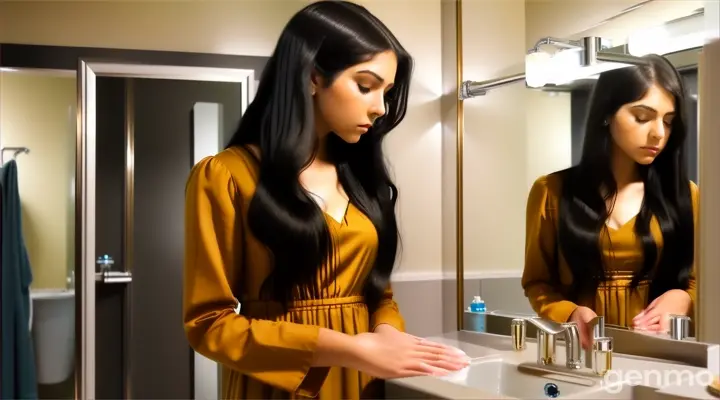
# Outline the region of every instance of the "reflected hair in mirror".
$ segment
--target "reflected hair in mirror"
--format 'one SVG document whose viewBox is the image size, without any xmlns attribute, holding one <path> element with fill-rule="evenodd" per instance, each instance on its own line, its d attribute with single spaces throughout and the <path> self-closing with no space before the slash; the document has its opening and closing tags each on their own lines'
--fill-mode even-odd
<svg viewBox="0 0 720 400">
<path fill-rule="evenodd" d="M 636 288 L 641 280 L 650 279 L 649 302 L 670 289 L 686 289 L 694 260 L 694 227 L 692 203 L 684 149 L 687 133 L 684 107 L 686 94 L 680 75 L 668 60 L 658 55 L 648 55 L 643 57 L 647 64 L 608 71 L 601 74 L 593 90 L 587 117 L 581 161 L 577 166 L 561 171 L 563 184 L 559 205 L 558 238 L 561 251 L 573 274 L 575 300 L 592 296 L 606 276 L 600 246 L 600 235 L 607 233 L 605 223 L 608 217 L 606 201 L 615 198 L 617 187 L 611 168 L 612 136 L 607 122 L 623 105 L 641 100 L 654 84 L 662 87 L 673 96 L 676 115 L 671 124 L 671 132 L 666 146 L 652 163 L 645 165 L 637 164 L 644 184 L 644 198 L 635 222 L 635 233 L 642 244 L 644 261 L 642 269 L 632 277 L 631 287 Z M 650 230 L 651 217 L 657 218 L 663 238 L 663 248 L 660 252 Z M 601 195 L 601 187 L 607 191 L 606 196 Z"/>
<path fill-rule="evenodd" d="M 227 147 L 254 145 L 260 149 L 260 171 L 256 191 L 248 206 L 248 225 L 257 239 L 268 248 L 273 258 L 274 269 L 264 283 L 262 296 L 282 302 L 320 297 L 330 294 L 313 293 L 314 282 L 323 266 L 329 264 L 335 272 L 336 253 L 323 212 L 299 183 L 299 175 L 315 158 L 318 142 L 314 120 L 314 108 L 311 90 L 311 73 L 319 73 L 328 87 L 338 74 L 385 51 L 393 51 L 398 61 L 395 86 L 386 94 L 386 114 L 378 119 L 358 143 L 348 144 L 333 134 L 328 135 L 327 150 L 336 166 L 340 181 L 354 206 L 358 208 L 372 221 L 378 236 L 378 249 L 375 262 L 364 289 L 365 299 L 371 310 L 377 306 L 389 282 L 399 245 L 399 236 L 395 213 L 395 205 L 398 193 L 386 167 L 382 147 L 383 138 L 404 119 L 413 65 L 411 57 L 387 27 L 364 7 L 345 1 L 318 1 L 307 6 L 293 16 L 285 27 L 263 72 L 257 92 Z"/>
</svg>

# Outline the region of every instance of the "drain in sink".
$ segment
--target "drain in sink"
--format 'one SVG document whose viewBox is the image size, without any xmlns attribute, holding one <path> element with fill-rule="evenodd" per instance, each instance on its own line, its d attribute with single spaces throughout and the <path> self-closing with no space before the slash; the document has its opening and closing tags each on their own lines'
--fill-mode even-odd
<svg viewBox="0 0 720 400">
<path fill-rule="evenodd" d="M 559 396 L 560 392 L 558 386 L 554 383 L 548 383 L 544 385 L 544 390 L 545 396 L 546 396 L 550 398 L 555 398 Z"/>
</svg>

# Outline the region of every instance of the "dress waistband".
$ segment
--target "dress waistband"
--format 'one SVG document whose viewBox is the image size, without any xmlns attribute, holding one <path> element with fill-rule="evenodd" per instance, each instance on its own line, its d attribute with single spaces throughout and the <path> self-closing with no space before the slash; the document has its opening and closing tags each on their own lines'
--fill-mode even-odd
<svg viewBox="0 0 720 400">
<path fill-rule="evenodd" d="M 364 296 L 360 295 L 354 295 L 356 296 L 337 297 L 317 299 L 299 300 L 288 302 L 288 310 L 297 310 L 311 308 L 329 308 L 338 307 L 356 304 L 364 304 L 365 300 Z M 267 307 L 280 306 L 280 303 L 272 301 L 252 300 L 242 300 L 241 303 L 243 307 Z"/>
<path fill-rule="evenodd" d="M 625 287 L 629 288 L 629 285 L 634 277 L 630 274 L 617 275 L 609 276 L 607 280 L 599 283 L 599 288 L 621 287 Z M 638 282 L 638 288 L 650 285 L 650 280 L 643 279 Z"/>
</svg>

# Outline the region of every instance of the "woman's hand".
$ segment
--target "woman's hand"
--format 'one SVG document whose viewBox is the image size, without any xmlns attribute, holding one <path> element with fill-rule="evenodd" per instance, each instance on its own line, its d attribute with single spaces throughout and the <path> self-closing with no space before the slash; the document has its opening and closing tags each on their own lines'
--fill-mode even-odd
<svg viewBox="0 0 720 400">
<path fill-rule="evenodd" d="M 433 342 L 401 332 L 389 325 L 381 325 L 372 333 L 362 333 L 353 337 L 355 351 L 349 362 L 348 366 L 380 379 L 390 379 L 424 375 L 442 376 L 461 369 L 469 365 L 469 358 L 461 350 L 442 344 Z"/>
<path fill-rule="evenodd" d="M 690 309 L 692 301 L 691 297 L 686 291 L 678 289 L 674 289 L 666 292 L 651 302 L 645 310 L 633 318 L 633 328 L 651 331 L 667 332 L 669 325 L 669 315 L 673 314 L 682 315 L 687 315 Z"/>
<path fill-rule="evenodd" d="M 382 334 L 392 335 L 395 334 L 405 334 L 394 327 L 392 325 L 383 323 L 384 324 L 377 325 L 373 332 L 375 333 Z"/>
<path fill-rule="evenodd" d="M 577 324 L 581 342 L 581 347 L 584 349 L 588 349 L 592 344 L 593 339 L 592 334 L 592 330 L 588 323 L 594 318 L 598 316 L 591 308 L 580 306 L 573 311 L 568 320 L 570 322 L 574 322 Z"/>
</svg>

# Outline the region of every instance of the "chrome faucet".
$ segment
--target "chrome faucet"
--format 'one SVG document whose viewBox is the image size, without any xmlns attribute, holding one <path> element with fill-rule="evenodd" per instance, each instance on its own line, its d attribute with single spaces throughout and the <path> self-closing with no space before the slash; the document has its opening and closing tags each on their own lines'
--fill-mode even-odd
<svg viewBox="0 0 720 400">
<path fill-rule="evenodd" d="M 585 367 L 589 368 L 593 368 L 593 364 L 595 359 L 594 354 L 596 352 L 595 348 L 595 344 L 598 339 L 605 338 L 605 325 L 604 316 L 597 316 L 586 323 L 591 329 L 592 337 L 590 338 L 591 342 L 589 347 L 584 353 L 584 361 Z"/>
<path fill-rule="evenodd" d="M 592 369 L 592 365 L 594 344 L 597 339 L 605 337 L 605 325 L 604 316 L 596 316 L 586 324 L 591 328 L 592 335 L 591 340 L 592 341 L 589 347 L 585 352 L 585 366 Z"/>
<path fill-rule="evenodd" d="M 565 337 L 566 367 L 570 369 L 580 369 L 582 366 L 582 361 L 579 330 L 577 324 L 573 322 L 569 322 L 561 324 L 537 317 L 531 317 L 526 320 L 538 329 L 537 339 L 538 363 L 544 365 L 549 365 L 554 364 L 555 360 L 556 340 L 557 335 L 564 333 Z"/>
<path fill-rule="evenodd" d="M 605 327 L 604 316 L 597 316 L 590 320 L 587 324 L 592 327 L 593 339 L 598 338 L 605 337 Z"/>
</svg>

